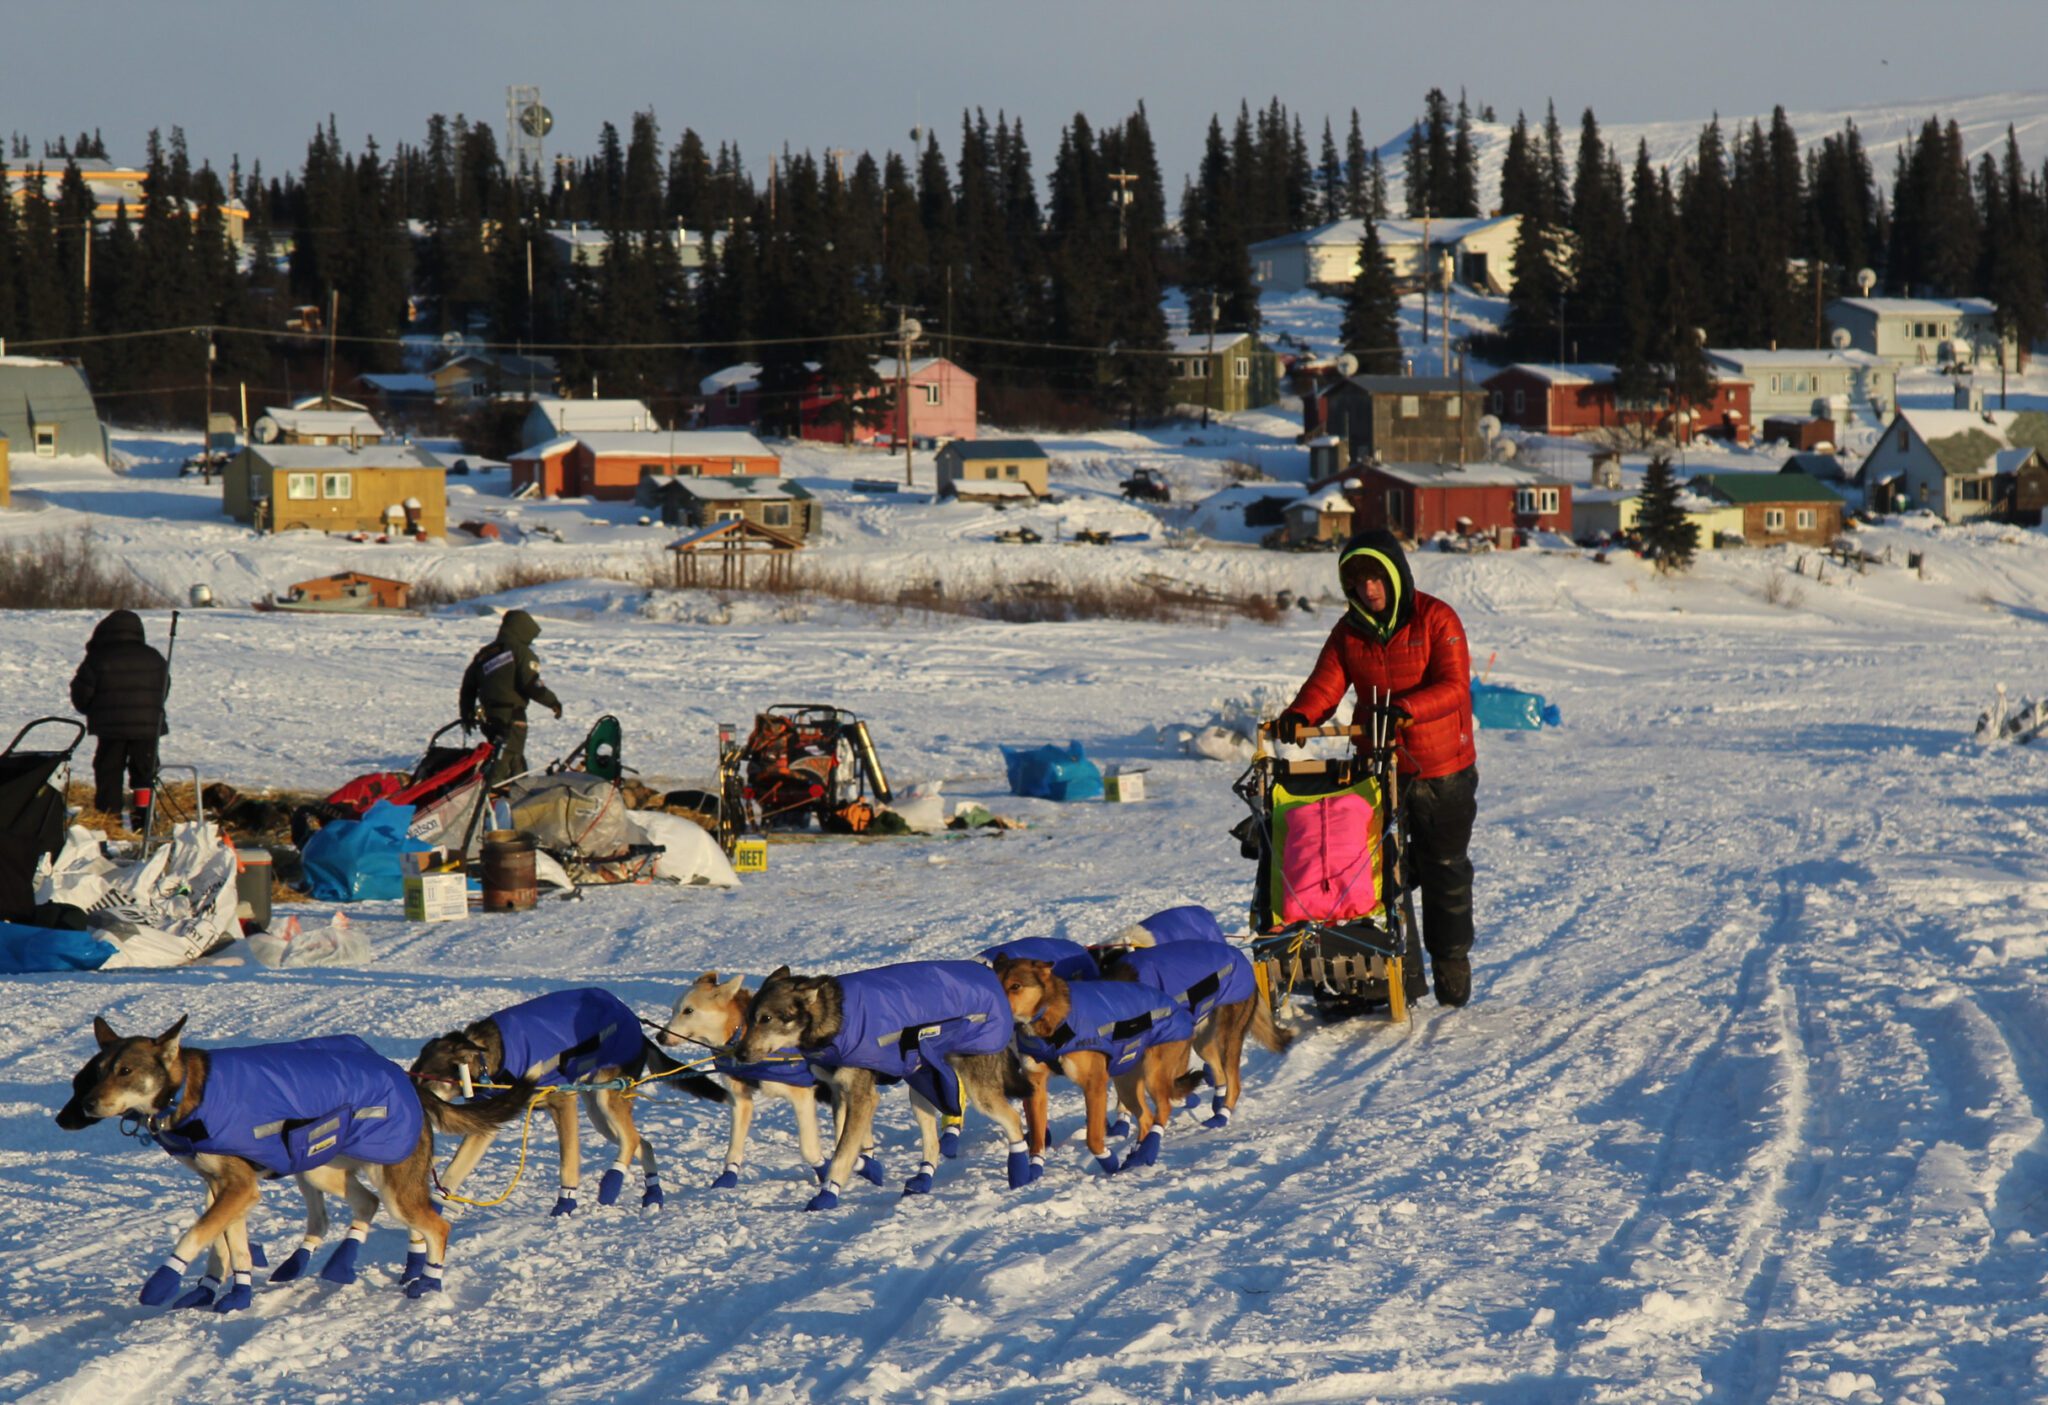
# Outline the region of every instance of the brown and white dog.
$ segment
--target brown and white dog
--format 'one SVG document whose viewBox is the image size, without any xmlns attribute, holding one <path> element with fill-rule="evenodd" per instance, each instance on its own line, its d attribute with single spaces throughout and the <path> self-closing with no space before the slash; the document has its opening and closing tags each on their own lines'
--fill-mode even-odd
<svg viewBox="0 0 2048 1405">
<path fill-rule="evenodd" d="M 1017 1023 L 1017 1046 L 1030 1087 L 1026 1118 L 1033 1156 L 1042 1157 L 1047 1137 L 1047 1082 L 1055 1069 L 1080 1086 L 1086 1103 L 1086 1142 L 1105 1174 L 1155 1162 L 1174 1103 L 1199 1082 L 1200 1075 L 1187 1072 L 1193 1024 L 1188 1012 L 1158 992 L 1128 982 L 1063 981 L 1048 962 L 999 956 L 993 964 Z M 1120 1105 L 1137 1120 L 1138 1143 L 1121 1163 L 1107 1152 L 1109 1089 L 1114 1085 Z"/>
<path fill-rule="evenodd" d="M 821 1085 L 805 1060 L 794 1049 L 767 1063 L 740 1064 L 732 1049 L 747 1028 L 755 997 L 738 974 L 722 982 L 716 971 L 704 973 L 676 999 L 668 1023 L 656 1034 L 656 1042 L 669 1050 L 688 1044 L 710 1049 L 716 1056 L 712 1065 L 731 1097 L 729 1148 L 722 1172 L 711 1184 L 714 1189 L 732 1189 L 738 1184 L 757 1097 L 764 1094 L 789 1100 L 794 1107 L 799 1145 L 806 1166 L 823 1178 L 827 1170 L 817 1127 L 816 1110 L 821 1088 L 833 1107 L 836 1127 L 843 1122 L 842 1105 L 831 1099 L 831 1082 Z"/>
<path fill-rule="evenodd" d="M 99 1049 L 73 1078 L 73 1095 L 55 1117 L 64 1130 L 79 1130 L 107 1118 L 134 1118 L 206 1184 L 206 1208 L 143 1287 L 142 1302 L 159 1306 L 176 1293 L 187 1265 L 203 1250 L 213 1249 L 215 1284 L 233 1283 L 216 1301 L 206 1283 L 179 1302 L 228 1312 L 250 1306 L 253 1266 L 245 1219 L 258 1200 L 262 1181 L 286 1173 L 273 1165 L 211 1147 L 242 1141 L 261 1148 L 266 1160 L 282 1163 L 294 1132 L 331 1139 L 296 1143 L 309 1160 L 332 1157 L 294 1174 L 307 1206 L 307 1231 L 301 1247 L 271 1274 L 271 1282 L 288 1281 L 302 1274 L 329 1227 L 324 1196 L 343 1195 L 354 1214 L 350 1230 L 321 1273 L 328 1281 L 353 1282 L 358 1254 L 380 1202 L 392 1210 L 413 1235 L 405 1277 L 409 1297 L 440 1291 L 449 1227 L 434 1205 L 431 1190 L 434 1129 L 469 1134 L 518 1117 L 531 1090 L 522 1084 L 496 1098 L 456 1108 L 425 1096 L 398 1068 L 354 1039 L 336 1039 L 213 1051 L 183 1046 L 184 1017 L 157 1038 L 122 1037 L 101 1017 L 92 1022 Z M 291 1090 L 305 1102 L 305 1115 L 248 1128 L 222 1100 L 238 1086 L 274 1073 L 283 1078 L 300 1071 L 313 1086 Z M 362 1105 L 361 1084 L 329 1093 L 317 1081 L 339 1059 L 375 1083 L 382 1101 L 373 1109 Z M 349 1140 L 353 1130 L 407 1144 L 388 1158 L 346 1154 L 349 1149 L 378 1144 Z M 417 1116 L 417 1136 L 392 1138 Z M 351 1095 L 356 1099 L 348 1117 L 335 1114 Z"/>
</svg>

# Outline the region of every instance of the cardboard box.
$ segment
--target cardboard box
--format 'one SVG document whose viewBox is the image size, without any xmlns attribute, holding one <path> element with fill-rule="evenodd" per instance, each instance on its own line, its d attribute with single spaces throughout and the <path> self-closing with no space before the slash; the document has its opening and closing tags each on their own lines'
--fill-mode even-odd
<svg viewBox="0 0 2048 1405">
<path fill-rule="evenodd" d="M 1104 776 L 1104 798 L 1107 803 L 1129 803 L 1143 801 L 1145 797 L 1145 784 L 1143 771 L 1119 772 L 1114 770 Z"/>
<path fill-rule="evenodd" d="M 401 876 L 410 876 L 448 872 L 454 865 L 452 852 L 444 847 L 435 849 L 402 852 L 399 856 Z"/>
<path fill-rule="evenodd" d="M 737 873 L 762 873 L 767 871 L 768 864 L 767 845 L 764 838 L 743 838 L 736 841 L 733 857 L 733 867 Z"/>
<path fill-rule="evenodd" d="M 468 913 L 467 878 L 462 873 L 444 874 L 409 874 L 403 877 L 404 909 L 407 920 L 417 922 L 444 922 L 465 919 Z"/>
</svg>

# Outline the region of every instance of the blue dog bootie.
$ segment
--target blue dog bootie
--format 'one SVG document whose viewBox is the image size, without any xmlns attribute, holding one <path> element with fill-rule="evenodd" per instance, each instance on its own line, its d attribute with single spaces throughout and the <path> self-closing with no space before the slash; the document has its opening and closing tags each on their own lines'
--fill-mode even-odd
<svg viewBox="0 0 2048 1405">
<path fill-rule="evenodd" d="M 564 1185 L 559 1188 L 558 1198 L 550 1212 L 551 1217 L 573 1216 L 576 1211 L 577 1187 Z"/>
<path fill-rule="evenodd" d="M 957 1159 L 960 1153 L 960 1147 L 963 1119 L 955 1117 L 947 1117 L 942 1120 L 939 1138 L 939 1149 L 944 1159 Z"/>
<path fill-rule="evenodd" d="M 863 1153 L 858 1161 L 856 1169 L 861 1176 L 877 1187 L 883 1186 L 886 1178 L 881 1160 L 870 1153 Z"/>
<path fill-rule="evenodd" d="M 272 1283 L 284 1283 L 296 1280 L 304 1275 L 310 1266 L 311 1255 L 321 1245 L 321 1239 L 308 1235 L 293 1252 L 270 1273 L 268 1281 Z"/>
<path fill-rule="evenodd" d="M 1211 1115 L 1200 1122 L 1201 1126 L 1212 1129 L 1219 1129 L 1228 1125 L 1232 1115 L 1223 1095 L 1219 1093 L 1211 1099 Z"/>
<path fill-rule="evenodd" d="M 267 1256 L 261 1243 L 252 1240 L 249 1245 L 252 1269 L 257 1268 L 264 1268 L 269 1266 Z"/>
<path fill-rule="evenodd" d="M 429 1261 L 425 1264 L 421 1275 L 406 1285 L 406 1296 L 410 1299 L 418 1299 L 429 1294 L 436 1294 L 443 1291 L 443 1277 L 444 1267 L 442 1263 Z"/>
<path fill-rule="evenodd" d="M 739 1182 L 740 1164 L 728 1162 L 725 1166 L 724 1171 L 709 1184 L 711 1189 L 735 1189 Z M 825 1169 L 822 1165 L 814 1169 L 822 1184 Z"/>
<path fill-rule="evenodd" d="M 1020 1188 L 1029 1184 L 1032 1180 L 1030 1155 L 1027 1143 L 1023 1141 L 1010 1142 L 1006 1167 L 1008 1183 L 1011 1188 Z"/>
<path fill-rule="evenodd" d="M 1105 1176 L 1115 1176 L 1120 1169 L 1120 1164 L 1116 1156 L 1112 1154 L 1104 1154 L 1096 1158 L 1099 1167 Z"/>
<path fill-rule="evenodd" d="M 836 1182 L 827 1181 L 805 1206 L 806 1211 L 826 1211 L 838 1208 L 840 1204 L 840 1188 Z"/>
<path fill-rule="evenodd" d="M 188 1290 L 172 1303 L 173 1309 L 197 1309 L 212 1306 L 222 1281 L 209 1274 L 202 1277 L 198 1285 Z"/>
<path fill-rule="evenodd" d="M 368 1230 L 352 1227 L 345 1239 L 337 1248 L 321 1271 L 320 1276 L 323 1280 L 339 1284 L 348 1284 L 356 1282 L 358 1258 Z"/>
<path fill-rule="evenodd" d="M 171 1300 L 182 1284 L 183 1275 L 189 1267 L 189 1262 L 172 1253 L 146 1280 L 140 1292 L 139 1299 L 144 1305 L 159 1306 Z"/>
<path fill-rule="evenodd" d="M 249 1309 L 253 1302 L 252 1275 L 250 1271 L 235 1271 L 232 1286 L 213 1303 L 214 1312 L 222 1314 Z"/>
<path fill-rule="evenodd" d="M 616 1204 L 623 1190 L 624 1174 L 621 1169 L 614 1167 L 606 1171 L 601 1178 L 598 1199 L 600 1206 L 611 1206 Z"/>
<path fill-rule="evenodd" d="M 1160 1129 L 1155 1127 L 1146 1134 L 1136 1147 L 1132 1149 L 1123 1162 L 1123 1169 L 1129 1169 L 1134 1166 L 1151 1166 L 1156 1163 L 1163 1139 Z"/>
<path fill-rule="evenodd" d="M 641 1204 L 643 1208 L 661 1208 L 665 1203 L 665 1197 L 658 1176 L 650 1172 L 645 1179 Z"/>
<path fill-rule="evenodd" d="M 1044 1167 L 1043 1156 L 1036 1154 L 1030 1156 L 1029 1183 L 1036 1183 L 1042 1176 Z"/>
<path fill-rule="evenodd" d="M 1107 1130 L 1108 1137 L 1121 1139 L 1129 1136 L 1133 1130 L 1133 1126 L 1127 1115 L 1120 1113 L 1117 1119 Z"/>
<path fill-rule="evenodd" d="M 817 1182 L 821 1186 L 827 1183 L 830 1163 L 827 1161 L 819 1163 L 812 1168 Z"/>
</svg>

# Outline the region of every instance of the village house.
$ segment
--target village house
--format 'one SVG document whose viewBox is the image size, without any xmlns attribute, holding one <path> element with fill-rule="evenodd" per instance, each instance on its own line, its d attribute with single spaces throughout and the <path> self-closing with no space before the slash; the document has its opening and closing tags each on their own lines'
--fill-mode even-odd
<svg viewBox="0 0 2048 1405">
<path fill-rule="evenodd" d="M 821 503 L 798 483 L 780 478 L 730 477 L 706 478 L 653 475 L 640 480 L 635 494 L 638 505 L 658 510 L 663 524 L 673 526 L 705 527 L 739 519 L 800 543 L 818 528 L 822 515 Z"/>
<path fill-rule="evenodd" d="M 977 431 L 978 379 L 947 357 L 913 357 L 908 364 L 909 436 L 919 443 L 975 438 Z M 701 380 L 698 393 L 703 397 L 702 423 L 708 427 L 758 425 L 765 408 L 759 363 L 731 365 Z M 882 441 L 898 445 L 905 430 L 901 410 L 894 402 L 902 381 L 896 357 L 880 357 L 870 364 L 877 383 L 860 394 L 851 417 L 851 441 L 862 445 Z M 819 366 L 809 362 L 807 382 L 797 394 L 796 414 L 798 437 L 817 442 L 848 443 L 844 390 L 826 384 Z"/>
<path fill-rule="evenodd" d="M 0 354 L 0 435 L 10 442 L 15 458 L 87 457 L 106 463 L 109 457 L 109 440 L 82 370 L 74 362 Z"/>
<path fill-rule="evenodd" d="M 1640 514 L 1642 495 L 1640 489 L 1606 488 L 1576 491 L 1573 506 L 1575 540 L 1585 545 L 1596 546 L 1622 539 L 1635 530 Z M 1710 548 L 1742 535 L 1744 518 L 1742 508 L 1712 499 L 1681 486 L 1677 499 L 1681 511 L 1696 528 L 1699 547 Z"/>
<path fill-rule="evenodd" d="M 1837 299 L 1826 306 L 1828 327 L 1847 332 L 1852 349 L 1872 354 L 1893 366 L 1950 366 L 1959 362 L 2024 371 L 2025 351 L 2011 335 L 2000 338 L 1994 303 L 1981 297 L 1952 299 L 1860 297 Z"/>
<path fill-rule="evenodd" d="M 1170 401 L 1177 405 L 1205 406 L 1209 411 L 1224 413 L 1259 408 L 1272 403 L 1279 395 L 1280 357 L 1250 332 L 1217 332 L 1213 333 L 1181 333 L 1169 338 Z"/>
<path fill-rule="evenodd" d="M 580 496 L 603 500 L 634 500 L 641 480 L 652 477 L 779 476 L 781 459 L 751 434 L 740 431 L 686 431 L 617 432 L 585 431 L 566 435 L 520 451 L 509 460 L 512 491 L 517 494 L 537 485 L 537 495 L 543 498 Z"/>
<path fill-rule="evenodd" d="M 1049 495 L 1049 460 L 1043 449 L 1032 439 L 1007 439 L 972 442 L 956 441 L 942 447 L 937 456 L 937 497 L 955 497 L 963 501 L 1030 501 Z"/>
<path fill-rule="evenodd" d="M 93 220 L 97 226 L 114 223 L 124 202 L 131 222 L 139 219 L 145 200 L 146 169 L 92 157 L 60 158 L 13 162 L 10 177 L 11 196 L 18 206 L 36 191 L 54 207 L 59 201 L 67 160 L 76 165 L 93 205 Z M 240 199 L 231 199 L 219 208 L 226 236 L 238 248 L 244 244 L 248 210 Z M 189 200 L 183 202 L 185 217 L 196 223 L 203 212 L 199 203 Z"/>
<path fill-rule="evenodd" d="M 1518 362 L 1483 382 L 1491 411 L 1504 422 L 1535 433 L 1569 436 L 1604 430 L 1629 429 L 1666 436 L 1682 444 L 1704 434 L 1747 445 L 1751 438 L 1751 386 L 1747 379 L 1723 373 L 1717 377 L 1714 390 L 1707 404 L 1671 406 L 1661 394 L 1655 402 L 1640 405 L 1619 400 L 1616 366 L 1596 363 L 1536 364 Z"/>
<path fill-rule="evenodd" d="M 464 402 L 504 394 L 554 396 L 559 375 L 556 359 L 550 356 L 505 352 L 465 351 L 450 358 L 427 374 L 435 401 L 443 404 Z"/>
<path fill-rule="evenodd" d="M 1485 397 L 1479 387 L 1463 385 L 1457 378 L 1356 375 L 1347 378 L 1327 369 L 1302 394 L 1305 434 L 1316 437 L 1333 436 L 1340 440 L 1339 463 L 1371 458 L 1391 462 L 1460 462 L 1488 458 L 1488 445 L 1479 427 Z"/>
<path fill-rule="evenodd" d="M 1386 219 L 1377 223 L 1378 236 L 1398 287 L 1411 291 L 1427 282 L 1436 287 L 1441 260 L 1447 255 L 1453 260 L 1453 281 L 1483 292 L 1504 296 L 1513 290 L 1513 256 L 1520 229 L 1520 215 L 1459 219 Z M 1261 290 L 1295 292 L 1307 290 L 1342 291 L 1355 281 L 1365 221 L 1354 217 L 1249 245 L 1254 281 Z"/>
<path fill-rule="evenodd" d="M 1571 537 L 1573 526 L 1573 485 L 1520 468 L 1494 462 L 1454 463 L 1364 463 L 1351 470 L 1342 486 L 1354 509 L 1356 530 L 1379 528 L 1418 542 L 1442 533 L 1457 536 L 1496 536 L 1542 531 Z"/>
<path fill-rule="evenodd" d="M 545 397 L 535 400 L 522 425 L 522 441 L 527 446 L 537 445 L 563 436 L 585 432 L 649 432 L 660 428 L 653 413 L 645 403 L 637 399 L 561 399 Z"/>
<path fill-rule="evenodd" d="M 1820 417 L 1846 424 L 1859 408 L 1882 419 L 1896 403 L 1896 366 L 1869 351 L 1828 349 L 1710 349 L 1705 353 L 1710 367 L 1721 374 L 1750 383 L 1750 412 L 1758 419 Z"/>
<path fill-rule="evenodd" d="M 1354 532 L 1355 509 L 1339 484 L 1288 503 L 1281 511 L 1283 525 L 1280 531 L 1280 543 L 1293 547 L 1333 547 L 1348 539 Z"/>
<path fill-rule="evenodd" d="M 292 445 L 339 445 L 359 447 L 384 443 L 390 437 L 375 417 L 353 402 L 316 400 L 313 406 L 267 407 L 251 426 L 251 437 L 259 444 Z"/>
<path fill-rule="evenodd" d="M 1742 511 L 1741 538 L 1751 546 L 1769 546 L 1788 542 L 1825 547 L 1842 533 L 1845 502 L 1833 489 L 1800 472 L 1731 472 L 1695 474 L 1685 485 L 1690 492 Z"/>
<path fill-rule="evenodd" d="M 562 264 L 583 269 L 601 269 L 609 255 L 611 235 L 601 227 L 573 224 L 553 225 L 546 230 L 547 246 Z M 687 276 L 699 273 L 704 265 L 708 238 L 703 231 L 687 230 L 679 226 L 673 230 L 656 231 L 642 237 L 667 241 L 676 253 L 678 265 Z M 722 233 L 716 238 L 722 242 Z"/>
<path fill-rule="evenodd" d="M 2012 507 L 2017 478 L 2029 467 L 2030 457 L 2048 451 L 2048 413 L 2035 411 L 1932 410 L 1902 410 L 1862 462 L 1858 478 L 1868 504 L 1880 510 L 1927 509 L 1951 523 L 2003 516 Z"/>
<path fill-rule="evenodd" d="M 226 514 L 265 533 L 304 529 L 332 532 L 369 532 L 444 537 L 446 532 L 446 490 L 444 469 L 409 444 L 366 445 L 257 443 L 244 448 L 223 471 L 223 507 Z"/>
</svg>

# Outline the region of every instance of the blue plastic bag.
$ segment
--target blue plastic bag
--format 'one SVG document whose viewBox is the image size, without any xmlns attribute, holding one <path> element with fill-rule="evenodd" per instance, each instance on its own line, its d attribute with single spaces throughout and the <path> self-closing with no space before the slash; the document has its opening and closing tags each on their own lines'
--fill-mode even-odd
<svg viewBox="0 0 2048 1405">
<path fill-rule="evenodd" d="M 97 969 L 118 951 L 115 946 L 90 931 L 48 928 L 0 921 L 0 973 L 89 970 Z"/>
<path fill-rule="evenodd" d="M 1078 801 L 1099 798 L 1104 792 L 1101 770 L 1085 754 L 1079 742 L 1070 742 L 1065 748 L 1049 745 L 1033 748 L 1002 747 L 1011 794 L 1062 801 Z"/>
<path fill-rule="evenodd" d="M 1547 703 L 1540 695 L 1474 679 L 1471 686 L 1474 721 L 1479 728 L 1519 730 L 1536 730 L 1544 726 L 1561 726 L 1561 713 L 1556 705 Z"/>
<path fill-rule="evenodd" d="M 358 821 L 334 821 L 310 836 L 302 854 L 307 890 L 317 901 L 336 902 L 396 899 L 404 896 L 399 854 L 426 850 L 433 847 L 406 834 L 416 808 L 380 800 Z"/>
</svg>

